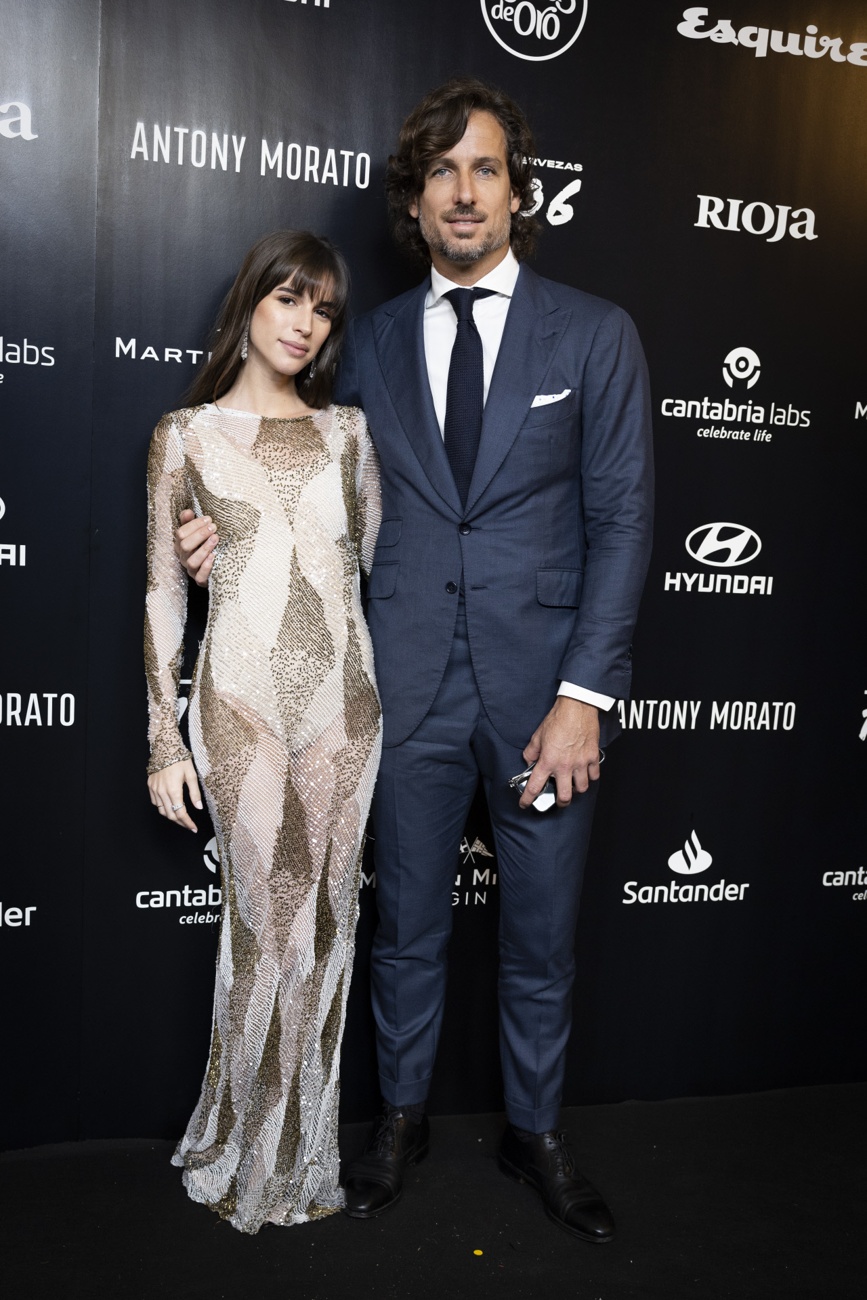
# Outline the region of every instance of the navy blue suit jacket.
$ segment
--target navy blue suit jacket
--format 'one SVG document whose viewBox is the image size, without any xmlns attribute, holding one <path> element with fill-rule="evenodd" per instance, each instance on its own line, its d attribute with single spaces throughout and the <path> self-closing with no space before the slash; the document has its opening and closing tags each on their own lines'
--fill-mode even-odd
<svg viewBox="0 0 867 1300">
<path fill-rule="evenodd" d="M 504 739 L 521 750 L 551 707 L 561 679 L 613 697 L 627 697 L 631 679 L 631 638 L 650 554 L 652 518 L 652 446 L 649 392 L 643 352 L 630 317 L 611 303 L 546 279 L 521 266 L 484 412 L 481 440 L 466 507 L 460 503 L 435 415 L 424 356 L 423 313 L 428 281 L 356 320 L 348 330 L 335 400 L 363 407 L 382 463 L 383 519 L 368 587 L 368 616 L 382 701 L 386 746 L 403 742 L 427 714 L 442 680 L 453 638 L 461 581 L 464 587 L 469 637 L 477 681 L 489 719 Z M 613 711 L 601 715 L 603 744 L 619 729 Z M 534 407 L 534 397 L 566 392 L 567 397 Z"/>
</svg>

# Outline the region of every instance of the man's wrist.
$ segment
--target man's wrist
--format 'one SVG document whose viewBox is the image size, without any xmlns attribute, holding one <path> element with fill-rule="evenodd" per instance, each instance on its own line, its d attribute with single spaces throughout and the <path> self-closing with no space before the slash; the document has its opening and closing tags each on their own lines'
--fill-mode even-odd
<svg viewBox="0 0 867 1300">
<path fill-rule="evenodd" d="M 566 681 L 562 681 L 557 693 L 559 697 L 566 697 L 587 704 L 592 705 L 604 712 L 610 710 L 616 702 L 615 698 L 576 685 Z"/>
</svg>

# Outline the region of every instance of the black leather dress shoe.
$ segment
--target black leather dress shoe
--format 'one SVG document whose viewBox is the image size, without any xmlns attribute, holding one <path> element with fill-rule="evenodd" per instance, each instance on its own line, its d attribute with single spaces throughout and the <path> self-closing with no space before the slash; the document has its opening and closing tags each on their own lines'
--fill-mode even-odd
<svg viewBox="0 0 867 1300">
<path fill-rule="evenodd" d="M 345 1214 L 357 1218 L 371 1218 L 381 1213 L 395 1203 L 402 1193 L 404 1167 L 420 1162 L 427 1153 L 429 1145 L 429 1123 L 426 1114 L 417 1123 L 398 1109 L 386 1107 L 375 1126 L 363 1155 L 348 1167 L 345 1182 Z"/>
<path fill-rule="evenodd" d="M 549 1132 L 534 1134 L 522 1140 L 510 1125 L 504 1133 L 498 1157 L 499 1166 L 503 1172 L 519 1181 L 526 1181 L 538 1190 L 549 1217 L 568 1232 L 585 1240 L 602 1243 L 612 1239 L 615 1232 L 613 1217 L 598 1192 L 578 1172 L 561 1133 Z"/>
</svg>

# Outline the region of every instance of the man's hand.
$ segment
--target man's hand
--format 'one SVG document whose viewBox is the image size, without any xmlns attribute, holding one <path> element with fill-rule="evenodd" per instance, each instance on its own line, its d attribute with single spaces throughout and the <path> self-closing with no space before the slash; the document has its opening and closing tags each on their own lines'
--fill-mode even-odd
<svg viewBox="0 0 867 1300">
<path fill-rule="evenodd" d="M 197 518 L 192 510 L 183 510 L 179 516 L 179 527 L 174 531 L 173 544 L 175 553 L 189 576 L 201 587 L 207 587 L 214 560 L 214 553 L 219 541 L 216 531 L 216 526 L 209 516 Z"/>
<path fill-rule="evenodd" d="M 590 781 L 599 779 L 599 711 L 593 706 L 565 696 L 558 696 L 553 707 L 543 720 L 523 752 L 524 761 L 536 764 L 519 802 L 520 808 L 528 808 L 539 795 L 549 777 L 553 777 L 556 784 L 558 806 L 566 806 L 571 802 L 573 790 L 582 794 L 588 789 Z"/>
</svg>

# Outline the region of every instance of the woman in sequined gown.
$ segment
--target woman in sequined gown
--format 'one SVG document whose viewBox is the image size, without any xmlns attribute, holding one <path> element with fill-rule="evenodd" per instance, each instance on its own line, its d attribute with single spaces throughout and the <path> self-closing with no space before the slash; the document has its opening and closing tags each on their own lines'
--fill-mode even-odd
<svg viewBox="0 0 867 1300">
<path fill-rule="evenodd" d="M 303 232 L 283 232 L 261 239 L 249 253 L 222 310 L 214 353 L 192 387 L 190 406 L 163 417 L 152 438 L 148 473 L 149 519 L 145 649 L 150 715 L 149 795 L 160 814 L 194 831 L 183 793 L 201 808 L 197 769 L 219 843 L 223 896 L 210 1055 L 199 1101 L 174 1157 L 189 1193 L 243 1231 L 256 1232 L 263 1223 L 296 1224 L 339 1210 L 337 1131 L 339 1051 L 352 963 L 362 843 L 379 757 L 381 729 L 371 647 L 359 600 L 359 564 L 369 568 L 380 516 L 377 460 L 361 411 L 328 405 L 349 288 L 344 262 L 328 243 Z M 171 545 L 178 514 L 187 507 L 211 518 L 220 541 L 211 575 L 209 615 L 190 690 L 189 727 L 195 768 L 178 730 L 176 705 L 188 582 Z"/>
</svg>

